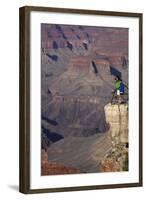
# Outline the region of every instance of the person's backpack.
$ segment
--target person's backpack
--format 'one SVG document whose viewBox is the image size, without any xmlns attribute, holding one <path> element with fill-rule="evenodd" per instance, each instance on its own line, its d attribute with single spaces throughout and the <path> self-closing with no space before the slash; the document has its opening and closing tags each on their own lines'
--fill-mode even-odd
<svg viewBox="0 0 146 200">
<path fill-rule="evenodd" d="M 120 87 L 120 93 L 124 93 L 124 89 L 125 87 L 122 81 L 121 80 Z"/>
</svg>

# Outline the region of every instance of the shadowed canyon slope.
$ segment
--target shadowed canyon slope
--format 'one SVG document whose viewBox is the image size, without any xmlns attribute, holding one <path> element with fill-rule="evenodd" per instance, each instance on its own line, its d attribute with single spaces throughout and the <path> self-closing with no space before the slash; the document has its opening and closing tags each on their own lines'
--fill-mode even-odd
<svg viewBox="0 0 146 200">
<path fill-rule="evenodd" d="M 42 123 L 42 148 L 48 152 L 48 160 L 78 170 L 81 172 L 93 172 L 98 171 L 100 161 L 111 148 L 111 140 L 108 133 L 109 125 L 106 121 L 104 109 L 104 106 L 110 102 L 112 95 L 111 93 L 114 88 L 114 74 L 121 76 L 124 82 L 128 85 L 128 29 L 124 28 L 116 28 L 94 27 L 83 26 L 63 25 L 57 25 L 41 24 L 41 76 L 42 80 L 41 87 L 41 101 Z M 98 148 L 98 155 L 95 160 L 93 158 L 96 154 Z"/>
</svg>

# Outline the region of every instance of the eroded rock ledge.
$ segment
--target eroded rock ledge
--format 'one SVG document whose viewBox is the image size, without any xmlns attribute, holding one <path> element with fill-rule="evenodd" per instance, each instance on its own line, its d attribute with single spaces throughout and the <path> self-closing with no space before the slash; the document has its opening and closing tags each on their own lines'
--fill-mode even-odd
<svg viewBox="0 0 146 200">
<path fill-rule="evenodd" d="M 106 122 L 109 123 L 110 127 L 110 129 L 109 131 L 111 136 L 112 144 L 112 150 L 107 153 L 101 163 L 101 171 L 107 172 L 122 171 L 128 171 L 128 105 L 126 104 L 117 104 L 111 105 L 113 104 L 107 104 L 104 108 L 105 112 Z"/>
</svg>

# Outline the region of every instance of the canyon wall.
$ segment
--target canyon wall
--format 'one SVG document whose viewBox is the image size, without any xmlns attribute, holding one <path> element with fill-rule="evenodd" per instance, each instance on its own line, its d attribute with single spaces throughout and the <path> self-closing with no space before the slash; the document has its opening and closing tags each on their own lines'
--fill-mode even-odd
<svg viewBox="0 0 146 200">
<path fill-rule="evenodd" d="M 107 171 L 107 165 L 103 165 L 104 161 L 109 161 L 109 156 L 114 164 L 116 159 L 120 159 L 120 152 L 124 155 L 123 151 L 128 149 L 124 148 L 128 142 L 128 112 L 126 105 L 112 105 L 108 104 L 111 100 L 113 91 L 115 86 L 114 79 L 115 75 L 120 75 L 124 83 L 128 84 L 128 29 L 125 28 L 95 27 L 72 25 L 42 24 L 41 27 L 41 123 L 42 145 L 42 149 L 48 156 L 48 162 L 54 163 L 53 167 L 59 165 L 63 171 L 63 167 L 70 167 L 81 172 L 96 172 Z M 45 174 L 50 173 L 47 169 L 47 165 L 45 165 Z M 118 171 L 117 167 L 110 169 L 112 171 Z M 61 173 L 61 171 L 57 171 L 53 173 Z M 112 157 L 118 153 L 118 156 Z M 44 159 L 42 155 L 42 161 Z"/>
</svg>

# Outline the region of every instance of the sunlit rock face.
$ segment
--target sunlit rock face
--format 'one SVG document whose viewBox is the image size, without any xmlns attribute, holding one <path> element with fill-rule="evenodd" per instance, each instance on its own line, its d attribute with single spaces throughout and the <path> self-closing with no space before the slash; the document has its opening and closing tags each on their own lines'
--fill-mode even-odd
<svg viewBox="0 0 146 200">
<path fill-rule="evenodd" d="M 104 172 L 111 172 L 124 171 L 128 171 L 129 166 L 128 163 L 129 158 L 128 157 L 128 104 L 116 104 L 112 105 L 111 102 L 104 107 L 105 113 L 106 122 L 110 125 L 109 131 L 108 131 L 111 137 L 112 145 L 112 149 L 109 151 L 107 153 L 103 158 L 101 162 L 101 171 Z"/>
<path fill-rule="evenodd" d="M 113 141 L 117 144 L 120 143 L 128 143 L 128 106 L 127 104 L 123 104 L 117 105 L 119 104 L 113 105 L 109 103 L 104 108 L 105 112 L 106 122 L 109 123 L 110 127 L 110 130 Z"/>
</svg>

